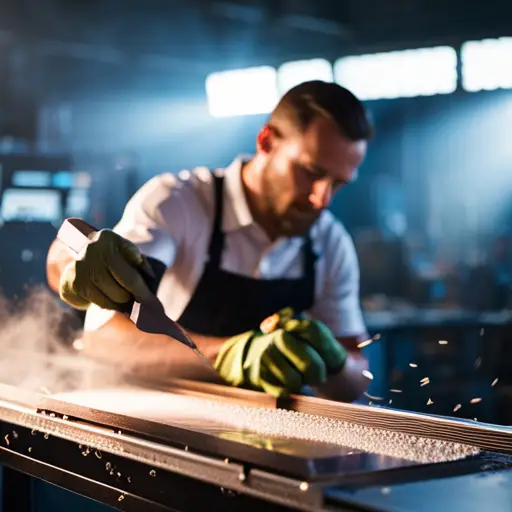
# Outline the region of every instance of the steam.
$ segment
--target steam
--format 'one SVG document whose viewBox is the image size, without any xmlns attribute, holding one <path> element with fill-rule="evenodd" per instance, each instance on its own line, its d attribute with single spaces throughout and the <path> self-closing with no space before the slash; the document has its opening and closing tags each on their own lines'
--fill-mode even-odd
<svg viewBox="0 0 512 512">
<path fill-rule="evenodd" d="M 35 287 L 30 290 L 22 302 L 10 302 L 0 296 L 0 383 L 18 387 L 28 391 L 46 394 L 52 394 L 107 385 L 115 385 L 122 377 L 111 368 L 82 356 L 75 348 L 80 346 L 81 326 L 74 318 L 73 313 L 65 308 L 62 302 L 45 287 Z"/>
</svg>

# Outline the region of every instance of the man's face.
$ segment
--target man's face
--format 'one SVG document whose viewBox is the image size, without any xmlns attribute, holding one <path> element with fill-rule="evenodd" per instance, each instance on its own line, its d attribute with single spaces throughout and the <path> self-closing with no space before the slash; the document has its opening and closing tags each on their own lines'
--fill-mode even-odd
<svg viewBox="0 0 512 512">
<path fill-rule="evenodd" d="M 278 236 L 300 236 L 306 234 L 321 213 L 329 204 L 334 193 L 357 178 L 357 170 L 365 157 L 367 145 L 366 141 L 351 141 L 342 134 L 330 118 L 318 117 L 309 126 L 305 132 L 277 140 L 270 134 L 270 149 L 266 155 L 266 163 L 263 173 L 263 193 L 267 202 L 267 208 L 275 220 L 275 228 Z"/>
</svg>

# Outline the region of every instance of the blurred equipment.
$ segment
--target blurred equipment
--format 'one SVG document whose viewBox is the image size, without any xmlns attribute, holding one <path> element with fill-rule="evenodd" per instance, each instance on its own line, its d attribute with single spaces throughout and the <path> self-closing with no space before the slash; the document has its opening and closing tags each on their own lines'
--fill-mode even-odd
<svg viewBox="0 0 512 512">
<path fill-rule="evenodd" d="M 71 158 L 67 156 L 0 154 L 0 246 L 2 250 L 0 257 L 0 289 L 7 299 L 22 299 L 33 285 L 46 285 L 46 258 L 48 249 L 56 234 L 56 228 L 62 221 L 65 215 L 74 215 L 86 216 L 89 209 L 91 177 L 87 172 L 74 171 Z"/>
<path fill-rule="evenodd" d="M 72 159 L 67 156 L 27 155 L 0 155 L 0 166 L 1 218 L 5 221 L 15 220 L 20 221 L 43 221 L 55 223 L 60 223 L 65 216 L 86 216 L 90 205 L 90 193 L 92 178 L 90 173 L 75 170 Z"/>
<path fill-rule="evenodd" d="M 50 222 L 27 222 L 15 220 L 16 221 L 7 222 L 0 226 L 0 246 L 2 250 L 0 254 L 0 289 L 3 296 L 8 299 L 22 299 L 32 286 L 46 283 L 46 258 L 49 247 L 55 236 L 55 228 Z"/>
</svg>

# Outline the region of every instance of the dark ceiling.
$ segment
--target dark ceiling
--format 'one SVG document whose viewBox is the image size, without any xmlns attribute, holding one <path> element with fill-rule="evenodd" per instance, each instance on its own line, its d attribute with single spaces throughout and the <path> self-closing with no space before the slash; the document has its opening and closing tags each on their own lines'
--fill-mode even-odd
<svg viewBox="0 0 512 512">
<path fill-rule="evenodd" d="M 258 0 L 231 0 L 223 1 L 189 0 L 185 3 L 174 0 L 53 0 L 0 0 L 0 40 L 33 43 L 41 51 L 58 53 L 75 52 L 84 56 L 111 59 L 126 55 L 183 60 L 202 65 L 223 60 L 228 68 L 240 59 L 251 62 L 318 56 L 333 58 L 349 53 L 441 42 L 457 42 L 465 38 L 506 35 L 512 31 L 512 2 L 492 0 L 485 2 L 454 0 Z"/>
<path fill-rule="evenodd" d="M 265 64 L 276 66 L 285 61 L 304 58 L 323 57 L 333 62 L 344 55 L 441 44 L 457 45 L 466 39 L 512 35 L 512 2 L 493 0 L 478 2 L 473 0 L 186 0 L 56 0 L 0 0 L 0 135 L 3 127 L 29 138 L 34 138 L 38 108 L 42 105 L 81 101 L 86 98 L 113 98 L 115 103 L 121 98 L 162 97 L 198 98 L 204 94 L 204 80 L 209 72 Z"/>
</svg>

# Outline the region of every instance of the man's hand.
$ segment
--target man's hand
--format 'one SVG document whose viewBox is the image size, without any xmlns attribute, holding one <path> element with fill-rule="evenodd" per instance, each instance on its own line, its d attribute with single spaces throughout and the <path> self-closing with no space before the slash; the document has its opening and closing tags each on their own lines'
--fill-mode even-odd
<svg viewBox="0 0 512 512">
<path fill-rule="evenodd" d="M 65 267 L 60 280 L 59 292 L 61 299 L 76 309 L 86 309 L 92 302 L 102 308 L 114 310 L 124 303 L 128 302 L 134 298 L 139 302 L 149 301 L 153 299 L 153 295 L 144 281 L 140 271 L 153 275 L 152 270 L 148 262 L 135 245 L 112 231 L 106 229 L 94 233 L 90 242 L 78 259 L 71 262 Z"/>
<path fill-rule="evenodd" d="M 229 339 L 223 344 L 215 363 L 215 368 L 226 382 L 234 386 L 245 387 L 264 391 L 276 397 L 298 392 L 304 385 L 315 386 L 324 383 L 330 373 L 340 371 L 345 363 L 347 352 L 332 335 L 325 325 L 313 320 L 295 320 L 291 309 L 285 309 L 262 323 L 261 330 L 249 331 Z"/>
</svg>

